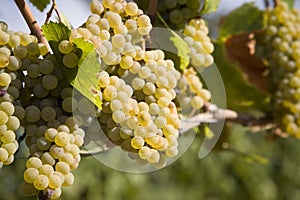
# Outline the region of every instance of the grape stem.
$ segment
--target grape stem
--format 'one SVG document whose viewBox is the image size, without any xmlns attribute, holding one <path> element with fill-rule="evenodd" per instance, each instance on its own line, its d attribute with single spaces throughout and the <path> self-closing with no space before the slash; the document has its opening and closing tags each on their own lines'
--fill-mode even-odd
<svg viewBox="0 0 300 200">
<path fill-rule="evenodd" d="M 158 0 L 151 0 L 149 1 L 148 14 L 151 19 L 152 23 L 154 23 L 157 12 L 157 10 Z"/>
<path fill-rule="evenodd" d="M 48 42 L 43 34 L 43 33 L 40 26 L 39 26 L 30 9 L 28 5 L 25 1 L 26 0 L 14 0 L 17 6 L 26 22 L 31 32 L 31 34 L 35 35 L 38 38 L 39 42 L 43 43 L 47 46 L 48 50 L 49 52 L 50 50 L 50 48 Z"/>
<path fill-rule="evenodd" d="M 264 0 L 265 8 L 269 8 L 270 5 L 268 0 Z"/>
<path fill-rule="evenodd" d="M 109 151 L 111 148 L 104 146 L 106 147 L 102 146 L 101 146 L 94 148 L 90 150 L 87 150 L 81 149 L 80 152 L 81 157 L 86 157 L 99 154 L 99 153 L 103 153 Z"/>
<path fill-rule="evenodd" d="M 235 111 L 228 109 L 224 109 L 220 108 L 216 105 L 211 103 L 206 103 L 204 107 L 204 113 L 201 113 L 192 117 L 187 118 L 182 120 L 182 128 L 179 130 L 181 135 L 198 126 L 203 123 L 217 123 L 225 121 L 229 121 L 240 124 L 244 126 L 251 127 L 258 130 L 267 129 L 272 129 L 276 126 L 272 122 L 272 118 L 268 115 L 264 117 L 260 118 L 253 116 L 248 113 L 239 113 Z M 81 156 L 85 157 L 102 153 L 109 151 L 112 148 L 100 146 L 93 149 L 87 150 L 81 150 L 80 152 Z M 283 133 L 276 133 L 276 132 L 280 131 L 275 128 L 275 134 L 281 137 L 285 137 Z"/>
<path fill-rule="evenodd" d="M 47 16 L 45 22 L 46 25 L 49 21 L 52 15 L 54 9 L 54 11 L 55 11 L 58 18 L 59 22 L 61 22 L 61 17 L 57 7 L 56 1 L 54 0 L 52 0 L 52 5 L 50 9 L 47 13 Z"/>
</svg>

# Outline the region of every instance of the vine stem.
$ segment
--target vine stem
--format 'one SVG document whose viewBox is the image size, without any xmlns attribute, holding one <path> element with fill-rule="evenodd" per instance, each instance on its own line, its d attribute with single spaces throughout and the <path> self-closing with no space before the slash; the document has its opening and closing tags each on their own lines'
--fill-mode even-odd
<svg viewBox="0 0 300 200">
<path fill-rule="evenodd" d="M 217 105 L 211 104 L 207 104 L 209 105 L 205 105 L 205 109 L 207 109 L 207 111 L 186 119 L 182 120 L 182 127 L 179 131 L 181 135 L 182 135 L 192 129 L 199 126 L 202 123 L 217 123 L 226 119 L 230 120 L 231 119 L 232 120 L 238 117 L 238 114 L 234 111 L 226 109 L 220 109 L 215 106 Z M 80 155 L 84 157 L 95 155 L 97 155 L 101 153 L 107 152 L 112 148 L 103 146 L 99 146 L 92 149 L 86 150 L 80 150 Z"/>
<path fill-rule="evenodd" d="M 265 8 L 269 8 L 270 5 L 268 0 L 264 0 Z"/>
<path fill-rule="evenodd" d="M 52 15 L 54 9 L 54 11 L 55 11 L 58 18 L 59 22 L 61 22 L 61 17 L 57 7 L 56 1 L 54 0 L 52 0 L 52 5 L 50 9 L 47 13 L 47 18 L 46 16 L 45 24 L 48 23 Z"/>
<path fill-rule="evenodd" d="M 49 52 L 51 50 L 49 46 L 48 42 L 43 34 L 43 33 L 40 26 L 39 26 L 30 9 L 28 5 L 25 1 L 26 0 L 14 0 L 17 6 L 26 22 L 31 32 L 31 34 L 35 35 L 38 38 L 39 42 L 44 43 L 47 47 Z"/>
<path fill-rule="evenodd" d="M 206 103 L 204 107 L 205 112 L 201 113 L 189 118 L 183 119 L 181 122 L 183 127 L 179 131 L 181 135 L 182 135 L 192 129 L 197 127 L 203 123 L 217 123 L 227 121 L 231 121 L 235 123 L 242 124 L 240 125 L 256 128 L 258 126 L 261 128 L 265 128 L 269 129 L 270 127 L 274 127 L 274 124 L 272 123 L 272 119 L 268 116 L 262 118 L 258 118 L 246 113 L 238 113 L 234 110 L 218 108 L 215 104 Z M 100 146 L 92 149 L 86 150 L 81 150 L 80 152 L 81 156 L 85 157 L 95 155 L 102 153 L 107 152 L 112 148 L 104 146 Z M 281 134 L 276 134 L 279 135 Z"/>
<path fill-rule="evenodd" d="M 148 15 L 149 15 L 152 21 L 153 22 L 154 22 L 157 12 L 158 0 L 150 0 L 149 3 L 148 11 Z"/>
<path fill-rule="evenodd" d="M 274 7 L 276 7 L 280 1 L 281 0 L 273 0 L 274 4 Z"/>
</svg>

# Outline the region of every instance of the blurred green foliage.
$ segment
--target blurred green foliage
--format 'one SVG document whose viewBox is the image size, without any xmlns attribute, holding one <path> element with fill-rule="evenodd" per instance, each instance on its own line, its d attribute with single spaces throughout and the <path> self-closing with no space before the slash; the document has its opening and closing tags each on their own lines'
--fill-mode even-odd
<svg viewBox="0 0 300 200">
<path fill-rule="evenodd" d="M 197 157 L 202 140 L 198 135 L 192 146 L 181 158 L 170 166 L 155 172 L 143 174 L 130 174 L 116 171 L 107 167 L 92 157 L 83 158 L 79 168 L 73 172 L 76 178 L 74 185 L 63 190 L 62 200 L 93 200 L 97 199 L 106 200 L 138 200 L 142 199 L 147 200 L 159 199 L 170 200 L 231 200 L 235 199 L 260 200 L 293 200 L 300 199 L 300 159 L 299 155 L 300 147 L 299 142 L 293 138 L 284 139 L 271 137 L 268 132 L 250 133 L 248 129 L 238 126 L 234 126 L 231 134 L 221 141 L 227 142 L 229 146 L 229 150 L 221 150 L 218 148 L 202 160 Z M 22 180 L 22 175 L 25 160 L 19 159 L 12 166 L 4 167 L 0 172 L 0 200 L 35 199 L 22 197 L 17 189 Z M 268 162 L 262 162 L 258 159 L 251 159 L 255 155 L 268 160 Z"/>
</svg>

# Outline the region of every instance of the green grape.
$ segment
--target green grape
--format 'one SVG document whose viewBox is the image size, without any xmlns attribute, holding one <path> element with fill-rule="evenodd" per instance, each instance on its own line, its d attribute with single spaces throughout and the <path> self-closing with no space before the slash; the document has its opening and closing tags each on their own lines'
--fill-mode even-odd
<svg viewBox="0 0 300 200">
<path fill-rule="evenodd" d="M 116 87 L 115 87 L 111 85 L 110 85 L 106 87 L 103 92 L 103 97 L 106 101 L 110 101 L 117 97 L 118 92 L 117 91 Z"/>
<path fill-rule="evenodd" d="M 0 31 L 0 45 L 6 45 L 9 41 L 9 35 L 5 32 L 1 30 Z"/>
<path fill-rule="evenodd" d="M 53 63 L 51 63 L 53 62 L 47 59 L 43 59 L 38 65 L 39 65 L 39 71 L 43 74 L 49 74 L 53 72 L 55 67 Z"/>
<path fill-rule="evenodd" d="M 0 148 L 0 162 L 4 162 L 8 159 L 9 155 L 7 150 L 1 147 Z"/>
<path fill-rule="evenodd" d="M 64 149 L 61 147 L 56 145 L 52 145 L 50 148 L 50 154 L 51 154 L 53 158 L 57 159 L 61 158 L 64 154 Z"/>
<path fill-rule="evenodd" d="M 13 143 L 3 144 L 2 147 L 7 150 L 9 156 L 14 155 L 18 149 L 19 146 L 17 142 L 16 141 Z"/>
<path fill-rule="evenodd" d="M 51 145 L 51 143 L 44 137 L 39 137 L 36 142 L 36 144 L 39 149 L 44 151 L 49 149 Z"/>
<path fill-rule="evenodd" d="M 125 119 L 125 113 L 121 110 L 116 110 L 118 111 L 114 111 L 112 115 L 113 120 L 117 123 L 120 123 L 124 121 Z"/>
<path fill-rule="evenodd" d="M 57 188 L 54 190 L 53 191 L 51 194 L 50 198 L 52 199 L 56 199 L 60 198 L 60 197 L 62 193 L 62 192 L 61 188 Z"/>
<path fill-rule="evenodd" d="M 38 190 L 44 190 L 48 187 L 49 183 L 49 178 L 45 175 L 38 175 L 35 179 L 33 183 L 35 188 Z"/>
<path fill-rule="evenodd" d="M 130 16 L 134 16 L 138 14 L 138 9 L 139 9 L 136 3 L 132 2 L 128 2 L 125 6 L 125 10 L 126 14 Z"/>
<path fill-rule="evenodd" d="M 41 55 L 44 56 L 49 53 L 49 50 L 47 45 L 42 43 L 38 43 L 39 50 Z"/>
<path fill-rule="evenodd" d="M 0 55 L 0 68 L 5 68 L 9 63 L 9 57 L 5 55 L 1 54 Z"/>
<path fill-rule="evenodd" d="M 64 54 L 68 54 L 72 52 L 73 48 L 73 46 L 68 40 L 64 40 L 60 42 L 58 48 L 60 52 Z"/>
<path fill-rule="evenodd" d="M 50 90 L 55 89 L 53 88 L 57 87 L 58 83 L 58 79 L 56 78 L 57 77 L 51 74 L 46 74 L 48 75 L 43 76 L 42 81 L 42 85 L 45 89 Z"/>
<path fill-rule="evenodd" d="M 26 46 L 33 42 L 31 36 L 28 34 L 24 33 L 20 35 L 20 41 L 21 45 Z"/>
<path fill-rule="evenodd" d="M 166 155 L 169 157 L 175 157 L 178 153 L 178 148 L 175 146 L 171 146 L 173 147 L 168 147 L 168 149 L 166 151 Z"/>
<path fill-rule="evenodd" d="M 12 114 L 15 112 L 15 108 L 13 104 L 9 102 L 4 102 L 0 103 L 0 110 L 4 111 L 8 116 L 14 115 Z"/>
<path fill-rule="evenodd" d="M 172 23 L 176 24 L 180 24 L 183 20 L 183 13 L 179 10 L 172 10 L 169 15 L 169 18 Z"/>
<path fill-rule="evenodd" d="M 14 131 L 18 130 L 20 126 L 20 122 L 18 118 L 15 116 L 10 116 L 8 119 L 7 123 L 6 124 L 7 128 L 10 130 Z"/>
<path fill-rule="evenodd" d="M 0 125 L 6 124 L 8 120 L 8 116 L 6 112 L 2 111 L 0 111 Z"/>
<path fill-rule="evenodd" d="M 9 59 L 9 64 L 7 65 L 7 69 L 12 70 L 10 71 L 15 71 L 19 69 L 20 69 L 21 65 L 21 60 L 18 58 L 14 56 L 10 56 Z"/>
<path fill-rule="evenodd" d="M 33 56 L 37 56 L 37 58 L 40 54 L 40 52 L 38 44 L 35 43 L 31 43 L 26 46 L 28 55 Z"/>
<path fill-rule="evenodd" d="M 40 117 L 41 117 L 40 110 L 38 107 L 34 106 L 28 106 L 27 108 L 26 106 L 25 113 L 25 119 L 30 122 L 35 123 L 35 122 L 39 121 Z"/>
<path fill-rule="evenodd" d="M 41 160 L 39 158 L 35 157 L 31 157 L 27 160 L 26 165 L 26 167 L 29 168 L 34 168 L 39 169 L 41 168 L 43 164 Z"/>
<path fill-rule="evenodd" d="M 63 183 L 63 180 L 60 178 L 62 177 L 56 174 L 54 174 L 50 177 L 49 178 L 49 187 L 53 189 L 56 189 L 61 187 Z"/>
<path fill-rule="evenodd" d="M 28 183 L 33 183 L 37 177 L 38 177 L 39 173 L 38 169 L 34 168 L 27 168 L 25 171 L 23 176 L 25 181 Z"/>
<path fill-rule="evenodd" d="M 65 54 L 63 57 L 63 63 L 66 67 L 71 68 L 73 68 L 77 66 L 78 62 L 78 56 L 74 53 L 70 52 L 72 53 Z"/>
<path fill-rule="evenodd" d="M 68 97 L 64 99 L 62 103 L 62 107 L 65 112 L 69 112 L 70 113 L 74 110 L 76 110 L 77 106 L 77 101 L 72 97 Z"/>
<path fill-rule="evenodd" d="M 0 86 L 4 86 L 4 87 L 8 86 L 11 82 L 11 76 L 7 73 L 4 72 L 0 74 Z"/>
<path fill-rule="evenodd" d="M 174 9 L 176 7 L 177 3 L 177 1 L 175 0 L 165 0 L 164 3 L 166 7 L 166 8 L 170 9 Z"/>
<path fill-rule="evenodd" d="M 116 13 L 109 11 L 107 11 L 104 16 L 108 21 L 110 25 L 112 28 L 116 27 L 122 23 L 122 19 L 120 15 Z"/>
<path fill-rule="evenodd" d="M 103 5 L 102 4 L 102 3 L 97 0 L 93 0 L 90 4 L 90 9 L 92 13 L 100 15 L 103 13 L 104 9 Z"/>
<path fill-rule="evenodd" d="M 52 166 L 48 164 L 43 164 L 39 169 L 39 173 L 40 175 L 44 175 L 48 177 L 52 176 L 54 172 L 53 166 Z"/>
<path fill-rule="evenodd" d="M 64 175 L 64 181 L 62 185 L 65 186 L 69 186 L 73 185 L 74 181 L 74 176 L 70 171 L 68 174 Z"/>
<path fill-rule="evenodd" d="M 66 174 L 70 173 L 70 168 L 69 164 L 68 164 L 64 162 L 57 162 L 55 166 L 56 171 L 60 172 L 65 175 L 68 175 Z"/>
<path fill-rule="evenodd" d="M 56 145 L 60 146 L 64 146 L 66 145 L 70 142 L 70 138 L 68 133 L 64 132 L 60 132 L 56 135 L 54 140 Z"/>
<path fill-rule="evenodd" d="M 15 56 L 21 59 L 25 58 L 27 55 L 27 48 L 23 46 L 16 46 L 13 50 L 13 52 L 14 56 Z"/>
</svg>

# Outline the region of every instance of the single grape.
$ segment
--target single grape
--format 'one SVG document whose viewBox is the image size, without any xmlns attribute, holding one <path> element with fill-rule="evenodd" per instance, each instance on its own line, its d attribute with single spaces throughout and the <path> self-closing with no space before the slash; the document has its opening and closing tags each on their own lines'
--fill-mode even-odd
<svg viewBox="0 0 300 200">
<path fill-rule="evenodd" d="M 66 67 L 71 68 L 73 68 L 77 66 L 78 64 L 78 57 L 75 53 L 71 52 L 72 53 L 65 54 L 63 57 L 63 63 Z"/>
</svg>

